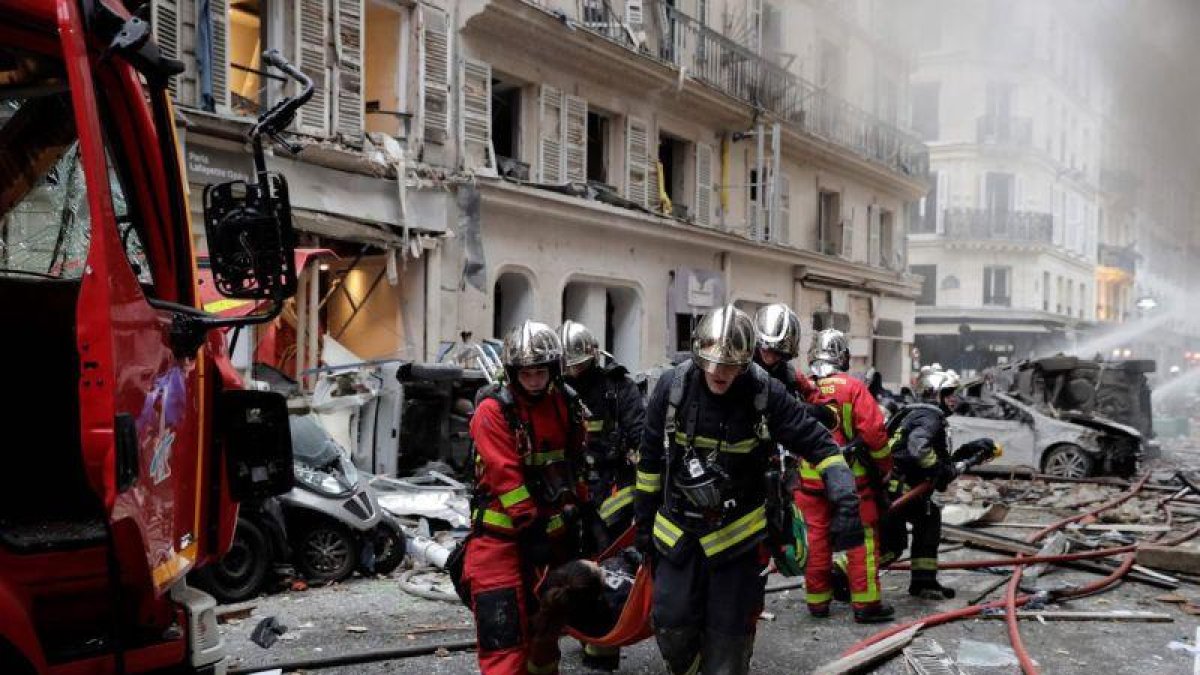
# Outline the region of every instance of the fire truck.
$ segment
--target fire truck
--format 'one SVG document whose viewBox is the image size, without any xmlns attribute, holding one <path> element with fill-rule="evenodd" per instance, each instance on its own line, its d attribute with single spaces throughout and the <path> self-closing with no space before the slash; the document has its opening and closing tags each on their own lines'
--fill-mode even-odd
<svg viewBox="0 0 1200 675">
<path fill-rule="evenodd" d="M 210 186 L 204 192 L 204 220 L 212 284 L 225 297 L 252 301 L 258 310 L 242 317 L 218 317 L 201 311 L 196 255 L 168 85 L 183 65 L 159 54 L 144 9 L 132 12 L 113 0 L 0 0 L 0 353 L 8 379 L 0 404 L 0 452 L 4 467 L 0 498 L 0 674 L 54 673 L 225 672 L 226 666 L 212 598 L 186 584 L 186 573 L 215 561 L 231 545 L 239 501 L 279 494 L 291 488 L 292 462 L 285 400 L 273 393 L 245 390 L 228 361 L 218 329 L 272 320 L 295 289 L 294 245 L 286 182 L 265 170 L 263 137 L 277 138 L 312 92 L 312 83 L 273 52 L 263 60 L 296 81 L 294 96 L 279 101 L 261 116 L 247 139 L 255 157 L 255 178 Z"/>
</svg>

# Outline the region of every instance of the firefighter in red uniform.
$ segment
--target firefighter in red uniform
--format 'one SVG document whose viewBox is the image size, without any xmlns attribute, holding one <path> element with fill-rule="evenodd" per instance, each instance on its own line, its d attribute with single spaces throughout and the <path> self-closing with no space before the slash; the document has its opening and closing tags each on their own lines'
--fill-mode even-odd
<svg viewBox="0 0 1200 675">
<path fill-rule="evenodd" d="M 818 390 L 810 401 L 831 407 L 839 420 L 833 431 L 834 439 L 846 452 L 860 497 L 860 512 L 864 528 L 864 545 L 846 551 L 847 572 L 855 621 L 859 623 L 872 623 L 892 620 L 895 609 L 882 603 L 879 579 L 878 523 L 881 515 L 879 502 L 884 484 L 883 479 L 891 469 L 891 459 L 883 417 L 874 398 L 862 382 L 846 373 L 850 364 L 848 342 L 840 331 L 829 329 L 815 335 L 809 357 L 810 368 Z M 805 578 L 808 609 L 814 617 L 827 617 L 833 593 L 833 559 L 828 530 L 830 512 L 821 475 L 808 462 L 802 462 L 800 487 L 796 494 L 796 503 L 804 515 L 808 527 L 809 549 Z"/>
<path fill-rule="evenodd" d="M 462 579 L 476 620 L 480 670 L 485 674 L 558 673 L 557 641 L 530 642 L 530 616 L 537 611 L 532 587 L 536 569 L 580 557 L 577 507 L 587 495 L 578 473 L 586 434 L 579 406 L 570 390 L 562 385 L 562 348 L 556 332 L 542 323 L 527 321 L 506 336 L 501 355 L 507 382 L 484 393 L 469 427 L 476 448 L 476 476 L 473 509 L 474 532 L 467 542 Z"/>
</svg>

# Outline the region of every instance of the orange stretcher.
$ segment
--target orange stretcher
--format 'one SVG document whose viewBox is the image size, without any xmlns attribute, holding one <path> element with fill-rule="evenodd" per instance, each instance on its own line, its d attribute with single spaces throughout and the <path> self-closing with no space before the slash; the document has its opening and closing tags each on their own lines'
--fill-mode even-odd
<svg viewBox="0 0 1200 675">
<path fill-rule="evenodd" d="M 568 626 L 566 630 L 567 635 L 588 644 L 604 647 L 622 647 L 637 643 L 652 636 L 653 632 L 651 624 L 652 580 L 649 566 L 643 564 L 638 569 L 628 598 L 614 627 L 606 634 L 602 636 L 586 635 Z M 599 562 L 618 554 L 633 543 L 635 531 L 632 525 L 611 545 L 594 559 Z"/>
</svg>

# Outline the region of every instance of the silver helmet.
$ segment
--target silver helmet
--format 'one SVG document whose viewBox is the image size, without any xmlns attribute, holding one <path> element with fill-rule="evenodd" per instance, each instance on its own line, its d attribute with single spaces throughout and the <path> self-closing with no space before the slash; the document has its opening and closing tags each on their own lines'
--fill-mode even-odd
<svg viewBox="0 0 1200 675">
<path fill-rule="evenodd" d="M 826 329 L 819 332 L 814 336 L 808 355 L 810 370 L 818 377 L 825 377 L 836 371 L 848 371 L 850 363 L 850 351 L 848 342 L 845 336 L 841 331 L 834 329 Z"/>
<path fill-rule="evenodd" d="M 751 362 L 756 345 L 756 332 L 753 322 L 747 314 L 731 304 L 710 312 L 703 317 L 694 330 L 692 338 L 692 354 L 696 365 L 708 372 L 714 372 L 717 366 L 732 365 L 744 368 Z"/>
<path fill-rule="evenodd" d="M 558 333 L 564 355 L 564 366 L 569 368 L 597 361 L 601 350 L 597 339 L 590 329 L 582 324 L 568 319 L 560 327 Z"/>
<path fill-rule="evenodd" d="M 555 331 L 543 323 L 528 320 L 509 331 L 504 340 L 501 352 L 501 361 L 506 370 L 515 371 L 527 367 L 548 366 L 556 373 L 561 371 L 563 352 L 561 343 Z M 514 371 L 509 376 L 516 376 Z"/>
<path fill-rule="evenodd" d="M 796 357 L 800 350 L 800 341 L 801 327 L 799 319 L 793 310 L 784 303 L 774 303 L 758 309 L 755 319 L 759 347 L 786 355 L 789 360 Z"/>
<path fill-rule="evenodd" d="M 922 367 L 917 379 L 916 388 L 918 396 L 926 402 L 935 403 L 940 403 L 941 397 L 945 394 L 952 393 L 957 390 L 961 383 L 961 379 L 954 370 L 945 370 L 938 364 Z"/>
</svg>

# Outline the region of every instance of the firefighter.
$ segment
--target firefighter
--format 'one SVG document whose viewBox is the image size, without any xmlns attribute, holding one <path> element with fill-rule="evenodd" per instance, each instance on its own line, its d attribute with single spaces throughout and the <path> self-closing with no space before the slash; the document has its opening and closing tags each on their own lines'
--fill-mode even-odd
<svg viewBox="0 0 1200 675">
<path fill-rule="evenodd" d="M 957 403 L 955 393 L 960 383 L 956 373 L 935 365 L 921 369 L 916 385 L 919 402 L 904 407 L 890 425 L 894 429 L 890 442 L 895 466 L 888 489 L 895 498 L 924 481 L 932 479 L 937 490 L 943 491 L 957 475 L 950 459 L 946 419 Z M 937 582 L 937 562 L 941 528 L 940 506 L 928 494 L 904 505 L 899 512 L 891 512 L 885 523 L 885 564 L 899 556 L 907 546 L 906 522 L 912 525 L 910 595 L 928 599 L 949 599 L 955 597 L 955 591 Z"/>
<path fill-rule="evenodd" d="M 476 450 L 476 476 L 473 503 L 473 532 L 467 543 L 462 580 L 476 620 L 480 670 L 484 673 L 557 673 L 558 663 L 557 641 L 539 641 L 540 650 L 530 649 L 530 617 L 536 610 L 532 586 L 537 569 L 579 557 L 578 506 L 586 497 L 586 489 L 579 477 L 586 434 L 579 403 L 562 381 L 562 347 L 555 331 L 542 323 L 527 321 L 506 335 L 501 355 L 506 381 L 484 393 L 469 426 Z"/>
<path fill-rule="evenodd" d="M 864 530 L 864 545 L 847 551 L 845 564 L 854 619 L 859 623 L 874 623 L 892 620 L 895 609 L 882 603 L 879 579 L 879 523 L 886 477 L 892 467 L 883 417 L 875 400 L 864 383 L 848 374 L 850 356 L 848 343 L 841 331 L 826 329 L 814 336 L 809 355 L 809 364 L 817 389 L 818 402 L 832 410 L 837 420 L 833 433 L 834 439 L 846 455 L 855 478 Z M 811 463 L 802 461 L 800 486 L 794 495 L 808 527 L 809 551 L 805 575 L 806 602 L 811 615 L 820 618 L 828 617 L 833 596 L 833 556 L 829 544 L 830 507 L 825 498 L 822 478 Z"/>
<path fill-rule="evenodd" d="M 647 406 L 646 428 L 637 465 L 635 508 L 638 548 L 653 561 L 654 579 L 652 619 L 659 648 L 671 673 L 748 673 L 757 622 L 763 606 L 765 578 L 761 573 L 768 559 L 765 472 L 777 443 L 812 462 L 824 476 L 828 500 L 834 504 L 831 533 L 835 548 L 848 549 L 863 544 L 863 534 L 852 474 L 829 434 L 785 389 L 751 361 L 756 344 L 755 325 L 748 315 L 729 304 L 704 316 L 692 336 L 692 357 L 660 378 Z"/>
<path fill-rule="evenodd" d="M 629 527 L 633 519 L 634 454 L 642 437 L 645 412 L 641 392 L 629 376 L 626 368 L 611 361 L 601 366 L 600 359 L 604 355 L 593 333 L 581 323 L 566 320 L 558 331 L 564 350 L 565 380 L 578 395 L 584 407 L 588 439 L 584 459 L 590 506 L 585 522 L 584 553 L 593 556 L 603 551 Z M 585 644 L 583 660 L 585 665 L 604 670 L 615 670 L 619 665 L 619 650 Z"/>
<path fill-rule="evenodd" d="M 784 385 L 785 389 L 803 403 L 818 399 L 816 387 L 803 372 L 792 367 L 790 363 L 800 352 L 801 327 L 799 319 L 793 310 L 783 302 L 763 306 L 756 314 L 757 349 L 753 360 L 770 375 Z M 808 411 L 828 428 L 832 429 L 836 421 L 835 417 L 822 406 L 811 406 Z"/>
</svg>

